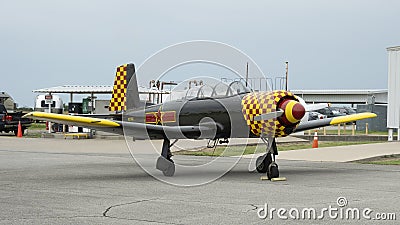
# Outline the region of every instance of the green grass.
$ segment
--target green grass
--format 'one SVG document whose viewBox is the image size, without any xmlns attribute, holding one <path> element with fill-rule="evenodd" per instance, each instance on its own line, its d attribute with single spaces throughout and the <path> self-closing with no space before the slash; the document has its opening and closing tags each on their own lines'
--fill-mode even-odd
<svg viewBox="0 0 400 225">
<path fill-rule="evenodd" d="M 385 165 L 400 165 L 400 155 L 387 155 L 383 156 L 370 159 L 367 159 L 360 161 L 360 163 L 365 164 Z"/>
<path fill-rule="evenodd" d="M 376 161 L 368 162 L 367 164 L 385 165 L 400 165 L 400 159 L 398 160 L 390 160 Z"/>
<path fill-rule="evenodd" d="M 46 124 L 44 123 L 32 123 L 25 132 L 24 137 L 31 138 L 41 138 L 42 136 L 42 131 L 43 133 L 46 129 Z"/>
<path fill-rule="evenodd" d="M 30 132 L 26 133 L 22 136 L 28 138 L 41 138 L 42 136 L 42 134 L 38 132 L 33 132 L 29 133 Z"/>
<path fill-rule="evenodd" d="M 237 156 L 249 154 L 261 153 L 265 153 L 265 145 L 259 145 L 257 146 L 233 146 L 225 148 L 226 147 L 217 147 L 216 150 L 208 148 L 195 151 L 187 151 L 187 150 L 175 152 L 174 154 L 179 155 L 207 156 Z M 312 143 L 290 143 L 288 144 L 278 144 L 278 151 L 298 150 L 301 149 L 308 149 L 312 148 Z M 375 143 L 380 143 L 378 142 L 319 142 L 319 148 L 336 146 L 355 145 Z"/>
<path fill-rule="evenodd" d="M 32 123 L 30 127 L 28 127 L 28 129 L 37 130 L 42 130 L 46 129 L 46 124 L 44 123 Z"/>
<path fill-rule="evenodd" d="M 368 135 L 387 135 L 389 134 L 385 131 L 370 131 L 369 130 Z M 343 130 L 343 126 L 342 128 L 341 126 L 340 135 L 352 135 L 352 130 L 350 129 L 346 129 L 346 131 Z M 338 132 L 337 127 L 336 129 L 332 129 L 326 130 L 326 134 L 329 135 L 338 135 Z M 361 131 L 355 131 L 355 135 L 366 135 L 365 130 Z M 318 131 L 318 135 L 323 135 L 323 129 L 319 129 Z M 310 135 L 314 135 L 314 131 L 311 131 Z M 308 134 L 308 131 L 306 131 L 305 134 Z"/>
</svg>

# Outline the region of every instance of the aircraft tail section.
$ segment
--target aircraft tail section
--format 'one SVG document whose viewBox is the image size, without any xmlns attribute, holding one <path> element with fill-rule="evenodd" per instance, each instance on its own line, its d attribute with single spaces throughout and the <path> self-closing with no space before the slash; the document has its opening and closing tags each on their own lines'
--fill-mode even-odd
<svg viewBox="0 0 400 225">
<path fill-rule="evenodd" d="M 124 111 L 135 108 L 138 108 L 140 103 L 138 89 L 137 81 L 135 72 L 135 68 L 134 64 L 125 64 L 117 67 L 116 75 L 114 81 L 113 91 L 112 96 L 109 107 L 109 111 Z"/>
</svg>

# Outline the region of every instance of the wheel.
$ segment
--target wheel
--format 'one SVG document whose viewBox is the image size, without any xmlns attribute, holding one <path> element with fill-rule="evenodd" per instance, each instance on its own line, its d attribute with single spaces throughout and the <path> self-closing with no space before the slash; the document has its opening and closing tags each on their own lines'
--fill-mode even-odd
<svg viewBox="0 0 400 225">
<path fill-rule="evenodd" d="M 272 154 L 268 153 L 265 155 L 261 156 L 257 158 L 256 162 L 256 166 L 257 172 L 262 173 L 266 173 L 272 161 L 271 159 L 271 155 Z"/>
<path fill-rule="evenodd" d="M 280 177 L 279 176 L 279 172 L 278 165 L 274 162 L 270 164 L 268 168 L 267 175 L 269 179 L 276 178 Z"/>
<path fill-rule="evenodd" d="M 171 177 L 174 175 L 175 171 L 175 166 L 174 164 L 170 164 L 170 165 L 166 170 L 162 171 L 164 175 L 164 176 Z"/>
<path fill-rule="evenodd" d="M 256 168 L 257 172 L 261 173 L 265 173 L 267 172 L 267 168 L 268 168 L 265 164 L 264 162 L 265 156 L 259 156 L 256 161 Z"/>
<path fill-rule="evenodd" d="M 162 171 L 165 176 L 173 176 L 175 172 L 175 168 L 174 161 L 171 159 L 167 159 L 162 156 L 160 156 L 157 160 L 156 165 L 156 169 Z"/>
</svg>

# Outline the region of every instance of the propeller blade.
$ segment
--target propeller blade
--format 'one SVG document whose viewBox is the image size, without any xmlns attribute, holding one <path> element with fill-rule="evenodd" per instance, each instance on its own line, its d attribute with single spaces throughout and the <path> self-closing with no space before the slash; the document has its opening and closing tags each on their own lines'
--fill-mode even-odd
<svg viewBox="0 0 400 225">
<path fill-rule="evenodd" d="M 319 103 L 317 104 L 308 104 L 304 105 L 305 108 L 307 112 L 312 111 L 314 111 L 328 107 L 329 107 L 330 104 L 328 103 Z"/>
<path fill-rule="evenodd" d="M 253 120 L 255 121 L 268 120 L 276 118 L 281 116 L 284 112 L 283 110 L 279 110 L 277 111 L 265 114 L 260 114 L 262 115 L 255 116 Z"/>
</svg>

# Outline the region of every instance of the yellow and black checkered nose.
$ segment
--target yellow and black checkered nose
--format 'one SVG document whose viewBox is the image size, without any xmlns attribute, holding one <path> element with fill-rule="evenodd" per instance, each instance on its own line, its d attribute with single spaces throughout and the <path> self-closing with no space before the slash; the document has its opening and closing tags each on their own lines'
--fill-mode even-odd
<svg viewBox="0 0 400 225">
<path fill-rule="evenodd" d="M 271 92 L 258 92 L 250 93 L 244 96 L 242 100 L 242 111 L 244 118 L 252 133 L 257 136 L 260 136 L 261 134 L 270 135 L 277 137 L 286 136 L 290 133 L 288 128 L 286 130 L 287 126 L 295 127 L 298 122 L 284 124 L 280 122 L 280 118 L 285 117 L 291 119 L 296 120 L 301 116 L 297 112 L 293 111 L 299 109 L 300 112 L 299 106 L 295 104 L 296 97 L 290 92 L 284 91 L 275 91 Z M 290 101 L 286 103 L 285 107 L 292 107 L 292 111 L 286 115 L 285 109 L 283 109 L 285 114 L 278 119 L 260 120 L 261 121 L 254 120 L 254 117 L 264 114 L 275 112 L 282 108 L 282 102 L 286 99 Z"/>
</svg>

